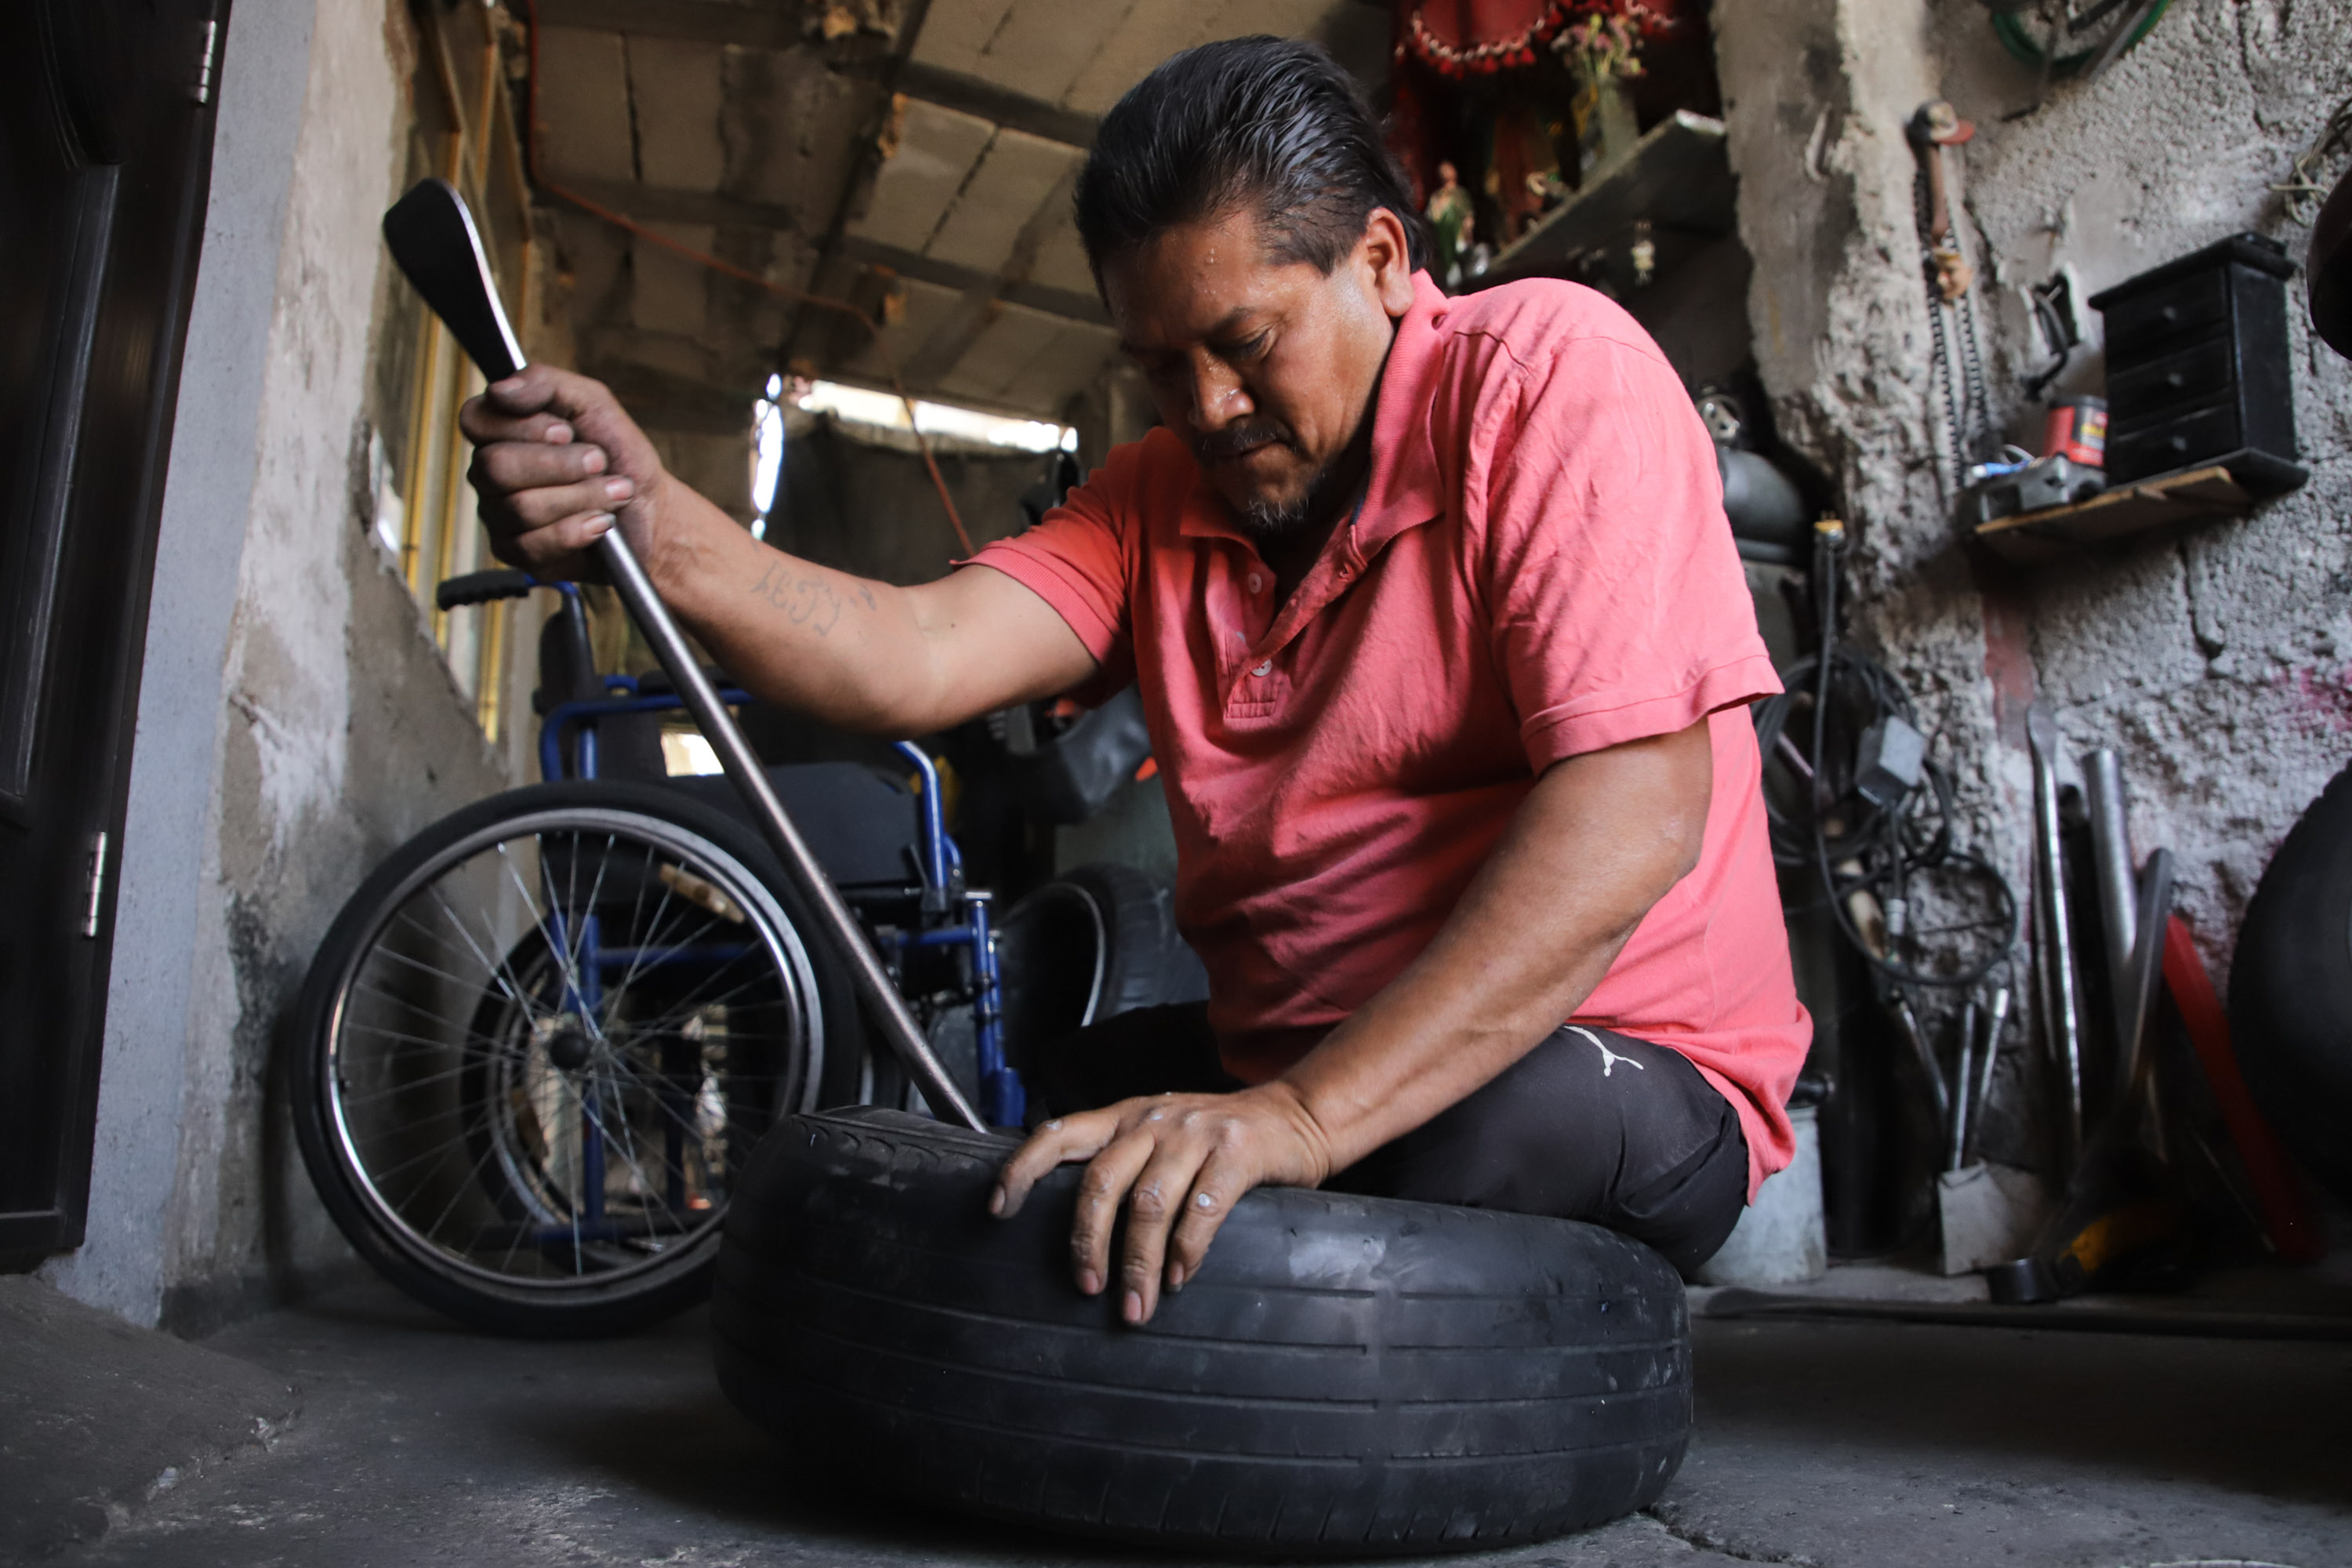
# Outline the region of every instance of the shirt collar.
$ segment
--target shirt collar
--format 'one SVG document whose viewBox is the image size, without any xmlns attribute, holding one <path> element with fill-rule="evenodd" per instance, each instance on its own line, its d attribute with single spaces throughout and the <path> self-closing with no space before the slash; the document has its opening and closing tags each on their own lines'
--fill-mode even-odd
<svg viewBox="0 0 2352 1568">
<path fill-rule="evenodd" d="M 1413 274 L 1414 300 L 1399 325 L 1389 353 L 1374 413 L 1371 468 L 1362 511 L 1351 531 L 1355 552 L 1367 559 L 1398 533 L 1444 514 L 1444 507 L 1431 409 L 1440 364 L 1444 318 L 1449 300 L 1425 270 Z"/>
<path fill-rule="evenodd" d="M 1361 561 L 1400 532 L 1441 515 L 1444 509 L 1430 411 L 1447 299 L 1425 269 L 1413 274 L 1414 301 L 1399 322 L 1385 364 L 1373 414 L 1372 465 L 1360 513 L 1341 543 Z M 1231 521 L 1223 499 L 1196 462 L 1194 497 L 1182 512 L 1179 531 L 1185 536 L 1229 538 L 1252 544 L 1251 537 Z"/>
</svg>

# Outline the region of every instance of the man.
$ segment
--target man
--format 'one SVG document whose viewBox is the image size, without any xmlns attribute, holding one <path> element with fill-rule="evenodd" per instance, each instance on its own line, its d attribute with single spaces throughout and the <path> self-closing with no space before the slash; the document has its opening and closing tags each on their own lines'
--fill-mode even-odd
<svg viewBox="0 0 2352 1568">
<path fill-rule="evenodd" d="M 1165 63 L 1108 115 L 1076 189 L 1077 224 L 1124 350 L 1148 376 L 1162 426 L 1108 461 L 1039 526 L 920 587 L 872 584 L 780 554 L 673 480 L 603 387 L 555 370 L 530 370 L 467 407 L 478 487 L 502 556 L 544 574 L 575 572 L 601 531 L 623 525 L 667 601 L 745 688 L 835 723 L 886 735 L 924 734 L 1023 700 L 1139 684 L 1179 846 L 1178 920 L 1212 976 L 1206 1011 L 1143 1013 L 1079 1034 L 1030 1066 L 1055 1115 L 1005 1165 L 992 1207 L 1008 1215 L 1056 1163 L 1088 1160 L 1073 1232 L 1074 1273 L 1089 1294 L 1112 1286 L 1114 1221 L 1128 1212 L 1116 1282 L 1131 1323 L 1197 1270 L 1223 1215 L 1254 1184 L 1316 1185 L 1586 1218 L 1646 1240 L 1687 1270 L 1719 1247 L 1757 1184 L 1791 1154 L 1784 1105 L 1810 1033 L 1793 992 L 1744 703 L 1777 689 L 1723 514 L 1712 449 L 1686 395 L 1648 337 L 1599 294 L 1545 280 L 1449 300 L 1433 285 L 1406 190 L 1358 92 L 1314 46 L 1261 38 L 1197 47 Z"/>
</svg>

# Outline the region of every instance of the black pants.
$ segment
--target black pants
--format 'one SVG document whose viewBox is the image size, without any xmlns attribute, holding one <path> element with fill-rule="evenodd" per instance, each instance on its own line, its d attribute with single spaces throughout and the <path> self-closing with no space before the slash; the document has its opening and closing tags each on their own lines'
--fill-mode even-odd
<svg viewBox="0 0 2352 1568">
<path fill-rule="evenodd" d="M 1492 1081 L 1418 1129 L 1381 1148 L 1325 1184 L 1331 1190 L 1541 1215 L 1600 1224 L 1652 1246 L 1685 1275 L 1708 1259 L 1728 1236 L 1746 1201 L 1748 1154 L 1736 1111 L 1680 1053 L 1612 1032 L 1570 1025 L 1556 1032 Z M 1075 1033 L 1036 1052 L 1024 1068 L 1032 1091 L 1031 1121 L 1160 1092 L 1227 1092 L 1244 1086 L 1222 1068 L 1202 1003 L 1137 1010 Z"/>
</svg>

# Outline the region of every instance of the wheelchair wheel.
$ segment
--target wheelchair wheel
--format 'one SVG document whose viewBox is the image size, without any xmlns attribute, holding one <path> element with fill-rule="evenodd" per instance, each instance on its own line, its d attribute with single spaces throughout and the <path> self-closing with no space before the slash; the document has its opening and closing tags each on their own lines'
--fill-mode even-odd
<svg viewBox="0 0 2352 1568">
<path fill-rule="evenodd" d="M 361 887 L 327 934 L 299 1000 L 291 1096 L 299 1143 L 322 1202 L 362 1256 L 412 1295 L 455 1317 L 499 1331 L 549 1336 L 622 1331 L 679 1310 L 706 1293 L 729 1198 L 761 1134 L 786 1115 L 856 1097 L 863 1029 L 846 978 L 763 846 L 736 822 L 659 785 L 570 781 L 512 791 L 452 815 L 401 847 Z"/>
</svg>

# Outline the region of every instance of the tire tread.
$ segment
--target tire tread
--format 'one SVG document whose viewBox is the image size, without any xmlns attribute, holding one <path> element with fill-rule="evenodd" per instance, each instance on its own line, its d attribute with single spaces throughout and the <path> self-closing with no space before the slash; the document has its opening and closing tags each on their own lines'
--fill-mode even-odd
<svg viewBox="0 0 2352 1568">
<path fill-rule="evenodd" d="M 1051 1176 L 1013 1221 L 978 1217 L 1008 1141 L 874 1113 L 794 1119 L 761 1145 L 730 1217 L 714 1320 L 720 1384 L 740 1408 L 812 1459 L 848 1460 L 856 1476 L 974 1513 L 1160 1544 L 1353 1553 L 1481 1548 L 1538 1539 L 1601 1521 L 1653 1501 L 1678 1466 L 1690 1423 L 1688 1340 L 1681 1286 L 1663 1259 L 1622 1237 L 1573 1223 L 1307 1192 L 1261 1189 L 1238 1205 L 1202 1274 L 1145 1330 L 1125 1329 L 1066 1284 L 1066 1226 L 1075 1169 Z M 1383 1236 L 1397 1273 L 1353 1262 L 1305 1281 L 1281 1276 L 1301 1236 L 1332 1245 Z M 1402 1271 L 1459 1264 L 1460 1288 L 1401 1287 Z M 1267 1345 L 1262 1309 L 1279 1300 L 1297 1344 Z"/>
</svg>

